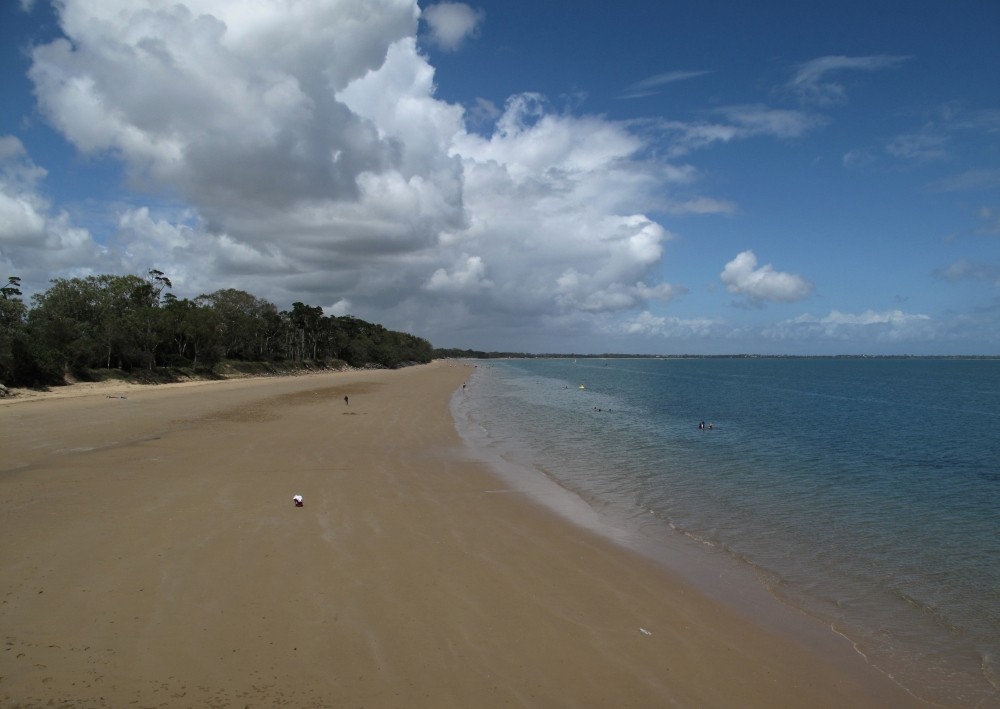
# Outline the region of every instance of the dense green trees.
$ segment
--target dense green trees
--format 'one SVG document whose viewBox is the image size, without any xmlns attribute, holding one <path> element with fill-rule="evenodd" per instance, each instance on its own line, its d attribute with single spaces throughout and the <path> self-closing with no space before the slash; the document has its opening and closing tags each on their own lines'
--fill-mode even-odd
<svg viewBox="0 0 1000 709">
<path fill-rule="evenodd" d="M 192 299 L 179 299 L 166 290 L 173 285 L 161 271 L 150 270 L 145 277 L 105 275 L 53 280 L 50 289 L 33 296 L 31 308 L 22 303 L 19 278 L 11 277 L 0 291 L 0 382 L 20 387 L 60 383 L 67 372 L 79 376 L 100 369 L 119 369 L 130 373 L 164 366 L 208 369 L 224 359 L 250 362 L 292 362 L 340 360 L 357 367 L 374 365 L 393 368 L 410 363 L 431 361 L 433 349 L 427 340 L 348 316 L 324 316 L 321 308 L 295 302 L 291 311 L 279 311 L 273 304 L 238 289 L 224 289 Z"/>
</svg>

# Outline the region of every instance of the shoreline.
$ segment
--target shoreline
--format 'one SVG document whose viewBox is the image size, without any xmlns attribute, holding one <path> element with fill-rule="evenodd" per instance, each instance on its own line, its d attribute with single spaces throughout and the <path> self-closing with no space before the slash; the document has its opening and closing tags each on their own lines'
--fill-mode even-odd
<svg viewBox="0 0 1000 709">
<path fill-rule="evenodd" d="M 159 701 L 178 706 L 285 701 L 301 705 L 520 706 L 924 706 L 848 651 L 835 658 L 776 633 L 708 598 L 647 558 L 566 521 L 520 494 L 497 494 L 508 486 L 458 436 L 448 403 L 472 369 L 452 362 L 410 368 L 173 385 L 127 390 L 127 399 L 106 399 L 107 392 L 33 399 L 38 406 L 0 405 L 1 441 L 7 453 L 0 479 L 0 525 L 6 541 L 0 553 L 0 618 L 8 640 L 0 665 L 0 699 L 26 707 L 52 699 L 87 706 Z M 303 510 L 291 506 L 296 492 L 305 496 Z"/>
<path fill-rule="evenodd" d="M 872 662 L 851 636 L 838 629 L 833 622 L 774 593 L 758 575 L 759 569 L 735 559 L 727 553 L 669 528 L 637 517 L 634 509 L 604 499 L 592 498 L 566 485 L 550 474 L 507 458 L 482 427 L 459 406 L 461 392 L 456 392 L 452 400 L 452 410 L 460 436 L 479 459 L 488 463 L 498 477 L 512 487 L 504 492 L 515 492 L 584 531 L 611 541 L 627 553 L 666 570 L 674 579 L 709 600 L 759 625 L 762 629 L 821 654 L 845 672 L 855 671 L 858 660 L 924 706 L 935 706 L 932 701 L 920 697 L 909 687 L 895 680 L 891 671 Z"/>
<path fill-rule="evenodd" d="M 678 460 L 636 431 L 669 430 L 666 440 L 684 439 L 684 421 L 657 421 L 655 427 L 646 424 L 652 417 L 635 391 L 599 367 L 586 373 L 566 367 L 480 365 L 466 404 L 456 408 L 456 420 L 465 420 L 464 436 L 507 469 L 511 478 L 525 480 L 524 487 L 548 485 L 533 495 L 573 521 L 608 537 L 672 570 L 706 596 L 760 622 L 773 631 L 811 638 L 819 632 L 835 657 L 846 647 L 868 664 L 929 705 L 1000 707 L 995 674 L 993 616 L 987 608 L 979 625 L 943 627 L 933 609 L 919 606 L 920 593 L 894 595 L 867 583 L 871 577 L 837 577 L 828 566 L 809 563 L 828 548 L 825 544 L 808 543 L 770 542 L 767 526 L 745 527 L 741 538 L 726 516 L 738 507 L 743 491 L 725 484 L 744 477 L 714 475 L 714 470 L 747 470 L 747 490 L 754 490 L 754 465 L 775 480 L 789 471 L 777 460 L 773 466 L 761 465 L 760 458 L 739 457 L 753 445 L 737 449 L 727 441 L 711 466 L 716 446 L 702 455 L 699 447 L 677 446 Z M 713 509 L 693 507 L 701 519 L 683 505 L 690 480 L 706 498 L 712 480 L 720 481 L 727 505 Z M 623 392 L 612 400 L 591 393 L 583 405 L 577 402 L 574 381 L 586 381 L 591 392 Z M 607 426 L 594 405 L 616 411 L 628 421 Z M 765 502 L 758 509 L 767 509 L 788 530 L 780 506 Z M 814 510 L 823 511 L 823 500 L 813 500 Z M 713 535 L 715 523 L 729 534 Z M 726 461 L 738 461 L 739 468 L 725 468 Z M 952 585 L 942 585 L 941 593 L 952 592 Z M 748 509 L 759 501 L 748 495 Z M 824 533 L 838 528 L 823 524 Z M 894 559 L 912 558 L 902 553 Z"/>
</svg>

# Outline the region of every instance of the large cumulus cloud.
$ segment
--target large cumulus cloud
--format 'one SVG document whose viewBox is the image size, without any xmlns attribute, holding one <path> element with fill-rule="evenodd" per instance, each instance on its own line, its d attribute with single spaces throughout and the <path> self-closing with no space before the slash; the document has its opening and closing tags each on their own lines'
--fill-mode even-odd
<svg viewBox="0 0 1000 709">
<path fill-rule="evenodd" d="M 491 131 L 484 136 L 467 130 L 464 108 L 435 98 L 434 70 L 417 45 L 420 11 L 413 0 L 313 0 L 234 3 L 223 0 L 67 0 L 59 5 L 63 38 L 34 49 L 31 72 L 41 112 L 82 154 L 113 155 L 123 163 L 133 189 L 175 196 L 177 209 L 149 209 L 139 203 L 120 212 L 110 243 L 122 256 L 115 266 L 160 267 L 193 294 L 221 287 L 241 287 L 283 305 L 299 299 L 335 310 L 351 303 L 359 315 L 433 334 L 439 322 L 456 328 L 484 323 L 575 327 L 588 318 L 674 298 L 681 288 L 663 282 L 657 273 L 669 231 L 645 214 L 669 182 L 690 179 L 690 171 L 643 161 L 644 139 L 621 123 L 560 113 L 532 93 L 512 97 Z M 435 37 L 450 27 L 454 45 L 473 31 L 480 16 L 456 29 L 444 21 L 458 17 L 463 7 L 453 4 L 429 11 Z"/>
</svg>

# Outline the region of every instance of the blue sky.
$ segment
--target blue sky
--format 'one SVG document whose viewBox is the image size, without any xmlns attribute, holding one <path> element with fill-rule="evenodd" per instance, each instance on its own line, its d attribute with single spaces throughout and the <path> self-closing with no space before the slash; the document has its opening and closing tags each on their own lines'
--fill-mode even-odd
<svg viewBox="0 0 1000 709">
<path fill-rule="evenodd" d="M 20 276 L 27 294 L 46 288 L 50 278 L 162 270 L 180 298 L 239 287 L 287 309 L 295 300 L 426 336 L 437 346 L 542 352 L 837 354 L 1000 354 L 1000 6 L 993 0 L 960 2 L 577 2 L 558 0 L 419 3 L 408 0 L 257 0 L 240 4 L 221 0 L 11 0 L 0 7 L 0 277 Z"/>
</svg>

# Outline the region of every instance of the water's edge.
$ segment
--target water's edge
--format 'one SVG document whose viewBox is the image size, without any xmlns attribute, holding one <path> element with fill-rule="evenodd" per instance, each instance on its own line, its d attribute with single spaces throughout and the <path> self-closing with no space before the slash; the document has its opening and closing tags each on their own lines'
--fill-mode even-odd
<svg viewBox="0 0 1000 709">
<path fill-rule="evenodd" d="M 928 701 L 895 678 L 892 673 L 874 664 L 850 637 L 837 629 L 831 621 L 810 613 L 773 593 L 762 579 L 762 571 L 718 548 L 661 524 L 638 526 L 629 511 L 594 500 L 590 501 L 551 476 L 508 459 L 490 442 L 489 433 L 460 410 L 462 388 L 452 395 L 450 407 L 457 431 L 472 458 L 488 465 L 502 483 L 510 487 L 492 492 L 517 492 L 574 525 L 604 538 L 658 565 L 703 596 L 724 606 L 769 632 L 809 648 L 826 662 L 850 673 L 858 658 L 915 698 Z"/>
<path fill-rule="evenodd" d="M 468 406 L 464 387 L 456 391 L 450 403 L 456 430 L 473 456 L 489 465 L 506 485 L 588 531 L 593 532 L 651 560 L 672 573 L 706 597 L 723 604 L 774 633 L 822 650 L 828 661 L 839 655 L 846 670 L 860 656 L 865 662 L 917 698 L 934 704 L 970 706 L 1000 706 L 1000 695 L 988 675 L 988 662 L 978 669 L 984 685 L 944 689 L 930 685 L 922 686 L 919 680 L 926 673 L 912 659 L 894 656 L 864 642 L 871 629 L 854 628 L 842 617 L 823 613 L 822 607 L 788 592 L 778 575 L 729 549 L 672 524 L 669 519 L 633 500 L 614 500 L 576 488 L 560 477 L 559 470 L 548 471 L 521 459 L 513 460 L 475 417 L 474 407 Z M 479 369 L 469 383 L 474 386 Z"/>
</svg>

